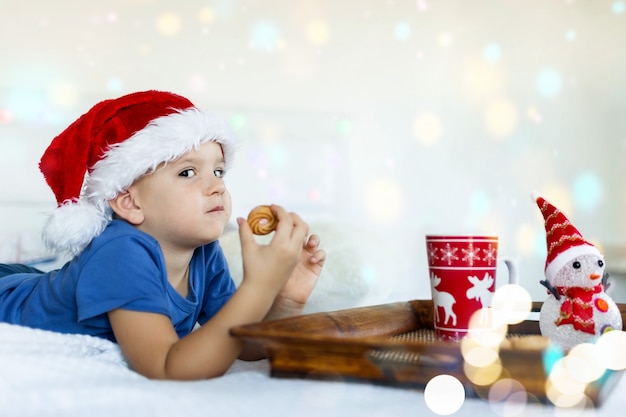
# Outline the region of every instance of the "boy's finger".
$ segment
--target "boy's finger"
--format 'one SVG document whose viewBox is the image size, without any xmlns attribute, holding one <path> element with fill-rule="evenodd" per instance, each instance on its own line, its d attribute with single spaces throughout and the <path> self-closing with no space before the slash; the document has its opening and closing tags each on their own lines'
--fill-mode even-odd
<svg viewBox="0 0 626 417">
<path fill-rule="evenodd" d="M 252 231 L 247 221 L 243 218 L 239 217 L 237 221 L 239 228 L 239 234 L 242 247 L 243 247 L 255 242 Z"/>
</svg>

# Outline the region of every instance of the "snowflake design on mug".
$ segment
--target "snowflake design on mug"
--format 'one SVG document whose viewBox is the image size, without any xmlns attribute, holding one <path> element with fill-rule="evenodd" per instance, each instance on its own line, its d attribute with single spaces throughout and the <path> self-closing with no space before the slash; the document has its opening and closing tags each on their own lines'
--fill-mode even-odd
<svg viewBox="0 0 626 417">
<path fill-rule="evenodd" d="M 483 249 L 484 255 L 484 260 L 487 261 L 488 265 L 492 265 L 496 260 L 496 251 L 497 251 L 495 247 L 494 248 L 490 242 L 489 245 L 487 249 Z"/>
<path fill-rule="evenodd" d="M 452 261 L 457 260 L 459 259 L 456 253 L 459 249 L 455 247 L 451 247 L 449 243 L 446 243 L 446 247 L 441 249 L 442 253 L 441 257 L 440 259 L 448 263 L 448 265 L 451 265 Z"/>
<path fill-rule="evenodd" d="M 462 250 L 463 254 L 463 259 L 462 257 L 463 262 L 466 262 L 469 266 L 473 266 L 474 262 L 476 261 L 480 261 L 481 259 L 479 255 L 480 249 L 481 248 L 474 248 L 472 243 L 469 243 L 469 245 L 467 249 L 463 248 Z"/>
<path fill-rule="evenodd" d="M 428 259 L 430 264 L 434 264 L 439 258 L 438 259 L 437 253 L 438 249 L 432 244 L 429 244 L 428 247 Z"/>
</svg>

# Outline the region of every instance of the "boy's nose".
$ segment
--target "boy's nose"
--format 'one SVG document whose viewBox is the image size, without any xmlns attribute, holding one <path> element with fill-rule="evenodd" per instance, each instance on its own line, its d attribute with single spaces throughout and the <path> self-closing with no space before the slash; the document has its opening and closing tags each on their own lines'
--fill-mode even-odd
<svg viewBox="0 0 626 417">
<path fill-rule="evenodd" d="M 223 180 L 218 178 L 211 178 L 206 181 L 206 186 L 205 191 L 207 194 L 220 193 L 220 194 L 224 192 L 226 188 Z"/>
</svg>

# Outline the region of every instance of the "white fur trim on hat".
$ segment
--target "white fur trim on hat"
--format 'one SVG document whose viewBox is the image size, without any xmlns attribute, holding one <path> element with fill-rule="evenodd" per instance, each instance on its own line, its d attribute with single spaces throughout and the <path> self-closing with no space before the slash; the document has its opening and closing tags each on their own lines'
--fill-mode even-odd
<svg viewBox="0 0 626 417">
<path fill-rule="evenodd" d="M 108 202 L 124 191 L 139 178 L 154 171 L 160 164 L 172 161 L 204 143 L 214 141 L 222 145 L 226 171 L 231 167 L 237 145 L 233 132 L 224 120 L 218 117 L 204 113 L 195 108 L 188 108 L 153 120 L 144 128 L 136 132 L 129 138 L 110 147 L 85 177 L 82 194 L 77 201 L 68 201 L 54 210 L 43 229 L 42 237 L 47 246 L 55 252 L 73 257 L 82 252 L 92 239 L 100 234 L 111 220 L 111 211 Z"/>
<path fill-rule="evenodd" d="M 558 254 L 545 268 L 545 276 L 548 281 L 552 281 L 560 269 L 575 258 L 579 256 L 593 254 L 591 255 L 596 255 L 602 258 L 602 255 L 595 246 L 586 244 L 584 245 L 574 246 Z"/>
<path fill-rule="evenodd" d="M 42 234 L 42 239 L 46 246 L 52 249 L 59 254 L 64 254 L 73 257 L 82 251 L 91 241 L 96 236 L 100 234 L 111 220 L 111 214 L 101 207 L 82 201 L 68 201 L 54 210 L 49 217 L 44 227 Z"/>
</svg>

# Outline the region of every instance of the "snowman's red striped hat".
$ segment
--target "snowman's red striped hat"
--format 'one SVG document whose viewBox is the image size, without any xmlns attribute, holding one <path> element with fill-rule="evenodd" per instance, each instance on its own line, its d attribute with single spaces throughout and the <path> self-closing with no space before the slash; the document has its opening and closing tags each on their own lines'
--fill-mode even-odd
<svg viewBox="0 0 626 417">
<path fill-rule="evenodd" d="M 162 163 L 172 161 L 201 144 L 212 140 L 222 145 L 225 161 L 225 170 L 231 166 L 235 147 L 235 138 L 226 122 L 215 116 L 202 112 L 184 97 L 168 92 L 150 90 L 126 95 L 120 98 L 102 101 L 94 106 L 54 139 L 41 158 L 40 169 L 55 195 L 58 204 L 45 225 L 42 236 L 47 246 L 56 252 L 73 256 L 79 254 L 94 238 L 100 234 L 111 220 L 111 211 L 108 201 L 129 187 L 138 178 L 153 171 Z"/>
<path fill-rule="evenodd" d="M 547 255 L 545 269 L 545 276 L 549 282 L 563 266 L 576 257 L 587 254 L 593 254 L 602 257 L 597 248 L 591 243 L 587 241 L 562 212 L 553 205 L 547 201 L 536 192 L 532 192 L 532 197 L 540 209 L 545 221 L 546 238 L 548 254 Z"/>
</svg>

